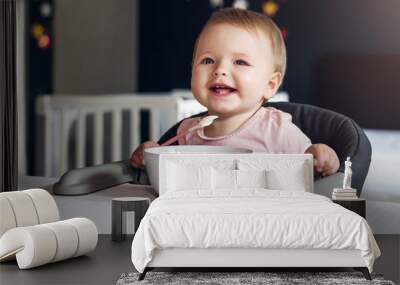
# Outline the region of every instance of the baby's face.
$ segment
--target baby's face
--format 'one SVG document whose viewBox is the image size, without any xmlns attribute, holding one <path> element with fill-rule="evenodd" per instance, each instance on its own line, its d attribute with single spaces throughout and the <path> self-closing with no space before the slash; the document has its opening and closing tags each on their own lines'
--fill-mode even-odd
<svg viewBox="0 0 400 285">
<path fill-rule="evenodd" d="M 226 24 L 217 24 L 208 27 L 203 31 L 199 39 L 196 53 L 193 64 L 191 85 L 194 95 L 198 101 L 208 109 L 210 114 L 214 114 L 222 117 L 245 113 L 251 114 L 260 107 L 264 99 L 270 98 L 279 86 L 271 86 L 271 80 L 275 75 L 270 41 L 264 34 L 256 32 L 250 32 L 242 28 Z"/>
</svg>

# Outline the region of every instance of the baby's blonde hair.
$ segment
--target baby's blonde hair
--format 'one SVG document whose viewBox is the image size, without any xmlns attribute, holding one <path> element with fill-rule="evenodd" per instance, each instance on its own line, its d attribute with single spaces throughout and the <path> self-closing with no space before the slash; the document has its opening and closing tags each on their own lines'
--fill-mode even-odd
<svg viewBox="0 0 400 285">
<path fill-rule="evenodd" d="M 270 39 L 273 57 L 274 68 L 274 72 L 280 72 L 283 79 L 286 69 L 286 64 L 287 60 L 286 55 L 286 49 L 282 34 L 280 30 L 274 22 L 268 17 L 260 13 L 241 9 L 229 8 L 225 8 L 214 12 L 205 25 L 202 30 L 202 33 L 207 27 L 218 24 L 228 24 L 245 29 L 250 32 L 257 32 L 261 31 L 269 39 Z M 193 53 L 193 63 L 195 58 L 199 39 L 201 35 L 201 32 L 196 41 Z"/>
</svg>

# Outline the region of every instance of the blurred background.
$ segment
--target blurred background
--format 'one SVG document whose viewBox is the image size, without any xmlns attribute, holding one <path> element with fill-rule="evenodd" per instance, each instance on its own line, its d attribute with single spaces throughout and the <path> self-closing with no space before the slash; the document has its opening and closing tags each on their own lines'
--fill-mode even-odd
<svg viewBox="0 0 400 285">
<path fill-rule="evenodd" d="M 343 113 L 355 119 L 363 128 L 382 129 L 400 129 L 400 117 L 397 113 L 400 103 L 397 94 L 400 89 L 399 77 L 400 71 L 400 16 L 400 2 L 396 0 L 375 1 L 369 0 L 341 0 L 329 1 L 307 0 L 252 0 L 248 1 L 200 0 L 149 1 L 129 0 L 84 0 L 80 1 L 58 0 L 33 0 L 24 2 L 24 9 L 20 11 L 20 21 L 24 21 L 24 55 L 23 68 L 26 78 L 22 83 L 25 87 L 24 97 L 25 105 L 25 127 L 20 129 L 25 139 L 21 140 L 20 170 L 30 175 L 44 175 L 44 148 L 46 143 L 44 122 L 40 118 L 46 108 L 37 100 L 42 96 L 72 96 L 76 97 L 105 95 L 109 97 L 125 94 L 164 95 L 177 89 L 186 91 L 190 90 L 191 60 L 194 42 L 203 25 L 213 11 L 221 7 L 237 6 L 264 13 L 272 17 L 281 29 L 288 47 L 288 65 L 287 74 L 281 89 L 288 95 L 290 101 L 317 105 Z M 149 127 L 141 123 L 141 131 L 136 143 L 151 138 Z M 133 142 L 122 148 L 119 158 L 128 158 Z M 70 157 L 76 157 L 77 148 L 70 144 L 68 153 Z M 139 115 L 142 121 L 148 120 L 150 115 L 143 111 Z M 112 161 L 113 157 L 104 152 L 103 162 Z M 85 165 L 94 163 L 87 154 L 85 158 Z M 91 128 L 89 117 L 86 121 L 85 133 Z M 72 121 L 69 132 L 74 133 L 76 127 Z M 60 145 L 58 139 L 52 139 L 52 144 Z M 122 122 L 129 117 L 122 115 Z"/>
<path fill-rule="evenodd" d="M 17 73 L 18 109 L 18 173 L 25 176 L 42 176 L 59 178 L 68 169 L 93 165 L 129 158 L 131 152 L 141 142 L 148 139 L 157 140 L 162 133 L 180 119 L 203 110 L 191 97 L 190 86 L 192 52 L 195 40 L 202 27 L 213 11 L 222 7 L 239 7 L 261 12 L 271 17 L 281 29 L 288 49 L 288 68 L 281 90 L 275 99 L 320 106 L 351 116 L 366 132 L 373 146 L 372 163 L 363 194 L 366 198 L 387 204 L 369 204 L 370 212 L 381 213 L 379 218 L 370 217 L 371 225 L 382 232 L 400 231 L 400 217 L 384 227 L 380 222 L 400 211 L 400 16 L 400 0 L 332 0 L 328 1 L 312 0 L 136 0 L 33 0 L 29 1 L 17 0 Z"/>
<path fill-rule="evenodd" d="M 394 169 L 400 169 L 400 96 L 400 16 L 400 1 L 346 0 L 325 1 L 313 0 L 178 0 L 171 1 L 153 0 L 83 0 L 79 1 L 61 0 L 17 0 L 17 64 L 18 114 L 18 170 L 21 175 L 32 176 L 60 177 L 68 169 L 93 165 L 129 158 L 132 151 L 139 143 L 148 139 L 157 140 L 163 132 L 180 119 L 203 110 L 191 97 L 190 84 L 192 53 L 195 39 L 212 12 L 223 7 L 239 7 L 261 12 L 271 17 L 281 29 L 288 49 L 288 67 L 284 82 L 276 99 L 320 106 L 348 115 L 365 129 L 373 145 L 374 154 L 383 153 L 374 159 L 371 167 L 397 177 Z M 392 193 L 384 199 L 400 199 Z"/>
</svg>

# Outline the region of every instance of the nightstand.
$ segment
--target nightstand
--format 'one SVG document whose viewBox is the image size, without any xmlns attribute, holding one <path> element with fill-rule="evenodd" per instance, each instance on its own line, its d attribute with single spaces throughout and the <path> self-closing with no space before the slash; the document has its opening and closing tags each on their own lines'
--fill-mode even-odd
<svg viewBox="0 0 400 285">
<path fill-rule="evenodd" d="M 362 198 L 357 198 L 359 199 L 337 200 L 332 200 L 333 202 L 338 204 L 345 208 L 350 210 L 356 213 L 364 218 L 366 218 L 366 200 Z"/>
</svg>

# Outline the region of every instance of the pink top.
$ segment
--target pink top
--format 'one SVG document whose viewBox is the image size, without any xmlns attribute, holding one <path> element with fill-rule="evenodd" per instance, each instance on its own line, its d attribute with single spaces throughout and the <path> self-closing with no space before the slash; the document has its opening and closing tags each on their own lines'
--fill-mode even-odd
<svg viewBox="0 0 400 285">
<path fill-rule="evenodd" d="M 196 130 L 188 134 L 183 138 L 178 141 L 180 145 L 208 145 L 238 147 L 250 149 L 256 152 L 279 153 L 304 153 L 311 144 L 310 140 L 296 125 L 292 123 L 292 117 L 290 114 L 283 112 L 271 107 L 262 107 L 244 124 L 240 128 L 228 135 L 217 137 L 209 137 L 205 136 L 203 129 Z M 197 123 L 201 118 L 190 118 L 184 120 L 180 125 L 176 133 L 178 133 L 191 127 Z"/>
</svg>

